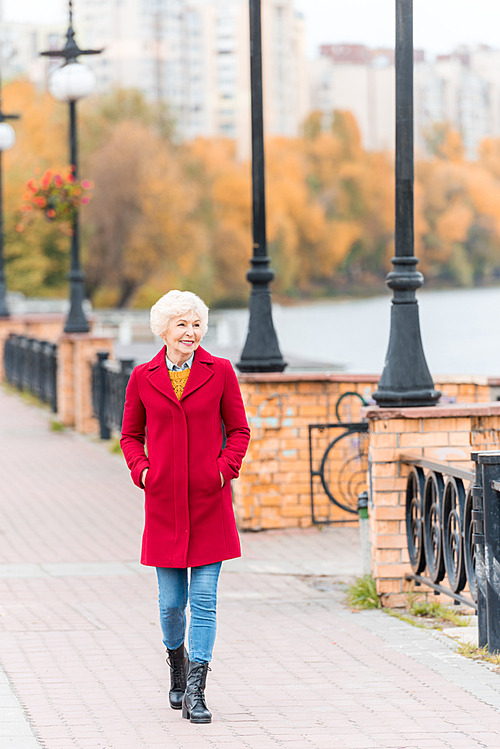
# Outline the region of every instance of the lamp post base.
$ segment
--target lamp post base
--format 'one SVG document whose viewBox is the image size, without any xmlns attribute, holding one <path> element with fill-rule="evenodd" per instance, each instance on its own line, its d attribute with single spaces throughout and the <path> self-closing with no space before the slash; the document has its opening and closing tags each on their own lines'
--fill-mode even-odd
<svg viewBox="0 0 500 749">
<path fill-rule="evenodd" d="M 282 358 L 273 359 L 259 360 L 243 359 L 243 355 L 241 361 L 236 364 L 238 370 L 242 373 L 264 373 L 283 372 L 287 365 Z"/>
<path fill-rule="evenodd" d="M 435 388 L 424 354 L 420 329 L 418 303 L 414 292 L 423 284 L 423 276 L 414 268 L 418 261 L 415 257 L 393 258 L 395 270 L 388 274 L 387 284 L 394 290 L 391 313 L 390 339 L 383 372 L 377 390 L 372 396 L 380 407 L 411 407 L 432 406 L 437 403 L 441 395 Z"/>
<path fill-rule="evenodd" d="M 427 407 L 436 405 L 442 393 L 433 389 L 398 392 L 384 389 L 380 389 L 373 394 L 374 399 L 379 407 L 386 408 Z"/>
<path fill-rule="evenodd" d="M 240 361 L 237 365 L 238 370 L 243 373 L 260 372 L 283 372 L 287 365 L 282 357 L 272 319 L 272 312 L 271 295 L 268 285 L 274 274 L 269 269 L 263 270 L 252 269 L 247 276 L 253 284 L 253 288 L 251 292 L 249 308 L 250 314 L 249 327 L 247 337 Z"/>
</svg>

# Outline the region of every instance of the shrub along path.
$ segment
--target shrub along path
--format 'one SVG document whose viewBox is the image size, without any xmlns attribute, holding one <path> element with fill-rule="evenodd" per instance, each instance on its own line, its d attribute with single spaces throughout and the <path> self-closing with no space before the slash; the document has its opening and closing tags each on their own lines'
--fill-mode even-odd
<svg viewBox="0 0 500 749">
<path fill-rule="evenodd" d="M 356 529 L 334 529 L 243 535 L 244 559 L 225 564 L 220 587 L 220 626 L 207 692 L 214 719 L 211 725 L 193 726 L 167 706 L 167 673 L 158 625 L 155 574 L 137 563 L 142 519 L 141 494 L 131 483 L 121 460 L 99 444 L 69 432 L 50 432 L 48 414 L 0 390 L 0 665 L 0 747 L 14 749 L 319 749 L 389 747 L 467 748 L 500 746 L 500 674 L 455 654 L 455 644 L 441 635 L 420 630 L 377 611 L 354 613 L 344 606 L 340 580 L 359 572 Z"/>
</svg>

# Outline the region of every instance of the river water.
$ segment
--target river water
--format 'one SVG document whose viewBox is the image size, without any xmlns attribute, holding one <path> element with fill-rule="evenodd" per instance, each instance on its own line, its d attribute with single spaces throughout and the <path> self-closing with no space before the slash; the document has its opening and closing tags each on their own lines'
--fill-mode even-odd
<svg viewBox="0 0 500 749">
<path fill-rule="evenodd" d="M 388 345 L 391 299 L 389 294 L 373 298 L 344 301 L 326 301 L 287 307 L 274 305 L 273 316 L 282 351 L 286 355 L 333 364 L 342 367 L 343 371 L 355 373 L 381 373 Z M 429 367 L 433 374 L 470 374 L 500 376 L 500 288 L 482 288 L 438 291 L 421 291 L 418 295 L 423 345 Z M 248 316 L 245 310 L 214 311 L 213 318 L 217 344 L 223 347 L 242 347 L 246 333 Z"/>
</svg>

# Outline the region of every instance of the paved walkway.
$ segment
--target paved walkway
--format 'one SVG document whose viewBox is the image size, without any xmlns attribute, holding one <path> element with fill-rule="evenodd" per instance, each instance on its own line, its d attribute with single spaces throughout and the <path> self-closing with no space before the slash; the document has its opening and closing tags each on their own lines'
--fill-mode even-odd
<svg viewBox="0 0 500 749">
<path fill-rule="evenodd" d="M 335 529 L 243 535 L 244 558 L 225 564 L 220 587 L 220 626 L 207 693 L 214 720 L 210 726 L 194 726 L 167 706 L 167 674 L 158 621 L 154 571 L 137 565 L 142 519 L 142 495 L 132 484 L 121 459 L 108 453 L 107 447 L 71 433 L 50 432 L 48 414 L 0 390 L 0 749 L 238 749 L 451 748 L 500 747 L 500 674 L 457 655 L 450 639 L 414 628 L 379 612 L 352 613 L 342 602 L 341 580 L 360 571 L 356 529 Z"/>
</svg>

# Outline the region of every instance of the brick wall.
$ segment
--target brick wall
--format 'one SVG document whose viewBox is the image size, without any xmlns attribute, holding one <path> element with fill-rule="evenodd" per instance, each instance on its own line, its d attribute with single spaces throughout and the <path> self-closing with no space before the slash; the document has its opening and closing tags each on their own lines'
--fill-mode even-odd
<svg viewBox="0 0 500 749">
<path fill-rule="evenodd" d="M 240 479 L 234 483 L 235 508 L 240 528 L 254 530 L 290 527 L 307 527 L 311 526 L 310 481 L 308 429 L 310 424 L 336 422 L 335 406 L 340 394 L 350 391 L 369 396 L 377 379 L 372 377 L 321 374 L 294 374 L 240 375 L 239 380 L 252 433 L 249 451 L 243 465 Z M 325 497 L 324 504 L 333 519 L 346 516 L 343 512 L 336 512 Z"/>
<path fill-rule="evenodd" d="M 400 462 L 400 455 L 406 454 L 452 464 L 466 470 L 473 470 L 470 455 L 472 451 L 500 449 L 500 403 L 485 404 L 460 404 L 427 408 L 387 409 L 369 408 L 365 411 L 370 423 L 370 494 L 372 506 L 370 510 L 370 530 L 372 550 L 372 571 L 377 583 L 377 590 L 387 605 L 402 605 L 406 600 L 406 592 L 413 586 L 403 578 L 411 571 L 407 549 L 405 517 L 406 481 L 410 467 Z"/>
<path fill-rule="evenodd" d="M 91 366 L 96 360 L 98 351 L 104 351 L 113 352 L 113 339 L 101 336 L 95 336 L 91 333 L 81 334 L 63 334 L 58 340 L 58 371 L 57 382 L 58 404 L 58 417 L 63 425 L 74 427 L 79 433 L 97 433 L 99 429 L 97 420 L 93 417 L 91 379 Z"/>
<path fill-rule="evenodd" d="M 485 403 L 490 402 L 495 399 L 492 395 L 492 386 L 497 381 L 485 376 L 456 375 L 446 376 L 441 375 L 435 378 L 435 386 L 442 394 L 442 401 L 461 403 Z"/>
<path fill-rule="evenodd" d="M 309 425 L 315 423 L 327 424 L 337 421 L 335 408 L 338 398 L 345 392 L 356 392 L 368 399 L 376 388 L 378 377 L 371 375 L 353 375 L 318 373 L 283 374 L 240 375 L 239 380 L 252 432 L 252 438 L 239 480 L 234 483 L 235 507 L 240 528 L 251 530 L 291 527 L 308 527 L 312 525 L 310 486 Z M 441 377 L 436 385 L 446 397 L 459 403 L 490 401 L 490 389 L 487 377 Z M 348 515 L 331 503 L 315 478 L 315 504 L 319 517 L 334 521 L 349 519 Z M 350 413 L 344 414 L 347 420 L 358 420 L 360 402 L 350 401 Z M 331 438 L 326 432 L 322 438 L 318 435 L 316 446 L 319 454 Z M 339 470 L 350 455 L 336 455 Z M 397 447 L 388 437 L 387 450 Z M 363 468 L 366 474 L 367 460 Z M 333 460 L 332 471 L 336 470 Z"/>
<path fill-rule="evenodd" d="M 3 364 L 4 344 L 10 333 L 49 341 L 58 344 L 58 371 L 57 384 L 58 418 L 65 426 L 73 427 L 81 433 L 98 433 L 98 422 L 93 418 L 91 386 L 91 364 L 95 361 L 98 350 L 113 353 L 113 340 L 107 337 L 93 335 L 91 332 L 86 334 L 67 334 L 63 332 L 65 316 L 56 314 L 34 314 L 30 315 L 15 315 L 0 320 L 0 380 L 5 378 Z"/>
</svg>

